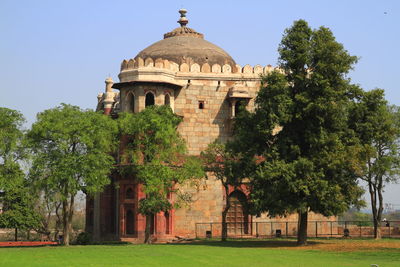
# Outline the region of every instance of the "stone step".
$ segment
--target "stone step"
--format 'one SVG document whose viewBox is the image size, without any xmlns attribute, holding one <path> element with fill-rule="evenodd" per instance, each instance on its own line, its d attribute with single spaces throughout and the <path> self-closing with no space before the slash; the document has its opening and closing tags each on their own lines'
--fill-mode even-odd
<svg viewBox="0 0 400 267">
<path fill-rule="evenodd" d="M 153 236 L 153 243 L 166 243 L 172 241 L 175 237 L 172 235 L 163 235 L 165 236 L 154 238 Z M 144 238 L 140 238 L 126 237 L 122 237 L 120 240 L 123 242 L 127 242 L 135 244 L 142 243 L 144 242 Z"/>
</svg>

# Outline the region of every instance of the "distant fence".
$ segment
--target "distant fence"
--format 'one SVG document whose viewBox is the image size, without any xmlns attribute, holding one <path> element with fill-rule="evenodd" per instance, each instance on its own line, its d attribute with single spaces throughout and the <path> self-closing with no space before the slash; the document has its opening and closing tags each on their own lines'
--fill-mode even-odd
<svg viewBox="0 0 400 267">
<path fill-rule="evenodd" d="M 285 237 L 296 237 L 298 229 L 298 221 L 270 221 L 268 222 L 234 223 L 230 222 L 226 223 L 228 230 L 228 238 L 262 238 Z M 373 222 L 369 221 L 308 221 L 308 237 L 341 237 L 345 236 L 354 237 L 373 237 Z M 208 223 L 196 223 L 195 227 L 196 237 L 199 238 L 209 238 L 213 237 L 217 238 L 221 237 L 222 229 L 222 222 L 210 222 Z M 400 221 L 384 221 L 381 226 L 381 233 L 382 237 L 393 237 L 400 238 Z"/>
<path fill-rule="evenodd" d="M 18 229 L 14 229 L 0 228 L 0 242 L 3 241 L 21 241 L 38 240 L 42 239 L 40 234 L 39 234 L 32 230 L 28 232 L 29 231 L 23 231 Z"/>
<path fill-rule="evenodd" d="M 58 232 L 57 236 L 53 230 L 51 233 L 49 238 L 47 235 L 40 234 L 33 230 L 28 231 L 26 230 L 4 228 L 0 228 L 0 242 L 9 241 L 58 241 L 59 238 L 62 233 L 63 232 Z M 82 231 L 72 231 L 71 234 L 71 240 L 72 240 Z"/>
</svg>

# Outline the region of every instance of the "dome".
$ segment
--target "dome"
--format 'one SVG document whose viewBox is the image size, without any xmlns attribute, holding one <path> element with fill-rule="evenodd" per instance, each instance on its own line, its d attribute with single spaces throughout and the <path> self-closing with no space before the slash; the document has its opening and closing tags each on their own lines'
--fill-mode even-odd
<svg viewBox="0 0 400 267">
<path fill-rule="evenodd" d="M 185 25 L 189 22 L 185 16 L 187 10 L 181 9 L 179 12 L 181 16 L 178 22 L 181 26 L 168 33 L 164 34 L 164 39 L 153 44 L 141 51 L 135 58 L 140 57 L 144 59 L 149 57 L 155 60 L 158 58 L 166 59 L 179 64 L 185 63 L 190 64 L 196 63 L 200 65 L 207 63 L 211 66 L 215 64 L 223 65 L 228 63 L 233 69 L 236 64 L 230 55 L 221 48 L 205 40 L 203 34 L 197 32 Z"/>
</svg>

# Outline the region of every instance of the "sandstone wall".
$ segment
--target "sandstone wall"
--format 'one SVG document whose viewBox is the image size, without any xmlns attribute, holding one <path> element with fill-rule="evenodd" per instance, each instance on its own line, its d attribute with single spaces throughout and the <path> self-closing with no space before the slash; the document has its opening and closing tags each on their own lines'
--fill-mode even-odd
<svg viewBox="0 0 400 267">
<path fill-rule="evenodd" d="M 194 237 L 195 235 L 195 224 L 199 222 L 221 222 L 221 213 L 225 202 L 223 198 L 224 193 L 221 185 L 219 181 L 215 180 L 215 178 L 210 178 L 198 186 L 187 185 L 180 188 L 184 191 L 192 194 L 192 198 L 193 202 L 189 206 L 184 206 L 179 209 L 175 210 L 174 218 L 174 227 L 173 231 L 175 235 Z"/>
<path fill-rule="evenodd" d="M 231 102 L 227 98 L 229 89 L 235 84 L 231 82 L 202 81 L 192 81 L 188 85 L 176 92 L 175 99 L 175 113 L 183 116 L 183 121 L 178 129 L 180 133 L 187 142 L 188 150 L 191 155 L 198 155 L 207 148 L 208 145 L 216 140 L 221 142 L 225 142 L 232 136 L 232 123 L 233 123 Z M 253 81 L 253 87 L 248 87 L 250 94 L 255 95 L 256 87 Z M 249 110 L 253 107 L 253 100 L 252 99 L 248 105 Z M 198 108 L 201 102 L 204 108 L 202 109 Z"/>
</svg>

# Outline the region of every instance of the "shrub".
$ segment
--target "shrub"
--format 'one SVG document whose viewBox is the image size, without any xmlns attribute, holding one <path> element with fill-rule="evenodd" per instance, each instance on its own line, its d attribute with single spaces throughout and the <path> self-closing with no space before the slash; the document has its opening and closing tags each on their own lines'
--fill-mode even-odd
<svg viewBox="0 0 400 267">
<path fill-rule="evenodd" d="M 76 243 L 78 245 L 87 245 L 91 243 L 92 237 L 91 239 L 91 234 L 86 232 L 81 232 L 76 238 L 75 244 Z"/>
</svg>

